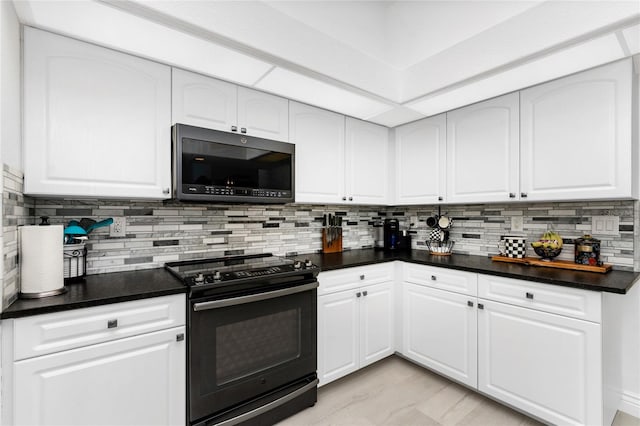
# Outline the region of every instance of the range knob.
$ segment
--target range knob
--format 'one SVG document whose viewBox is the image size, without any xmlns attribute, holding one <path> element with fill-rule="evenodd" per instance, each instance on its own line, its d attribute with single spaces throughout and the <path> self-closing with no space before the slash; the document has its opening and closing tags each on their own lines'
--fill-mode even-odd
<svg viewBox="0 0 640 426">
<path fill-rule="evenodd" d="M 203 274 L 201 273 L 199 273 L 195 278 L 194 276 L 194 280 L 196 284 L 200 284 L 204 283 L 205 279 Z"/>
<path fill-rule="evenodd" d="M 295 261 L 293 267 L 294 265 L 294 269 L 301 269 L 302 267 L 302 263 L 299 261 Z"/>
<path fill-rule="evenodd" d="M 305 267 L 309 268 L 313 266 L 312 262 L 308 259 L 305 259 L 304 266 L 305 264 Z"/>
<path fill-rule="evenodd" d="M 217 271 L 217 270 L 213 272 L 213 279 L 216 280 L 221 280 L 222 277 L 220 271 Z"/>
</svg>

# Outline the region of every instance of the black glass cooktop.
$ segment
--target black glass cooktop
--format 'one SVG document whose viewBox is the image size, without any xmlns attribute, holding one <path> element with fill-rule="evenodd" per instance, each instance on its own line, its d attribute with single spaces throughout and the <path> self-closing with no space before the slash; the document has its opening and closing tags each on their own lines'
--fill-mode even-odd
<svg viewBox="0 0 640 426">
<path fill-rule="evenodd" d="M 256 255 L 234 256 L 187 261 L 166 263 L 165 268 L 182 280 L 186 285 L 193 286 L 222 283 L 279 275 L 317 268 L 309 262 L 296 261 L 268 254 L 260 254 Z"/>
</svg>

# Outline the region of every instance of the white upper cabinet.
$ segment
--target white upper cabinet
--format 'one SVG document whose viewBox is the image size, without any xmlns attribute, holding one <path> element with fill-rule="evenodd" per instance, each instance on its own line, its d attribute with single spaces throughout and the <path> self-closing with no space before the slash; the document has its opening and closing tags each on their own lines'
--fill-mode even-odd
<svg viewBox="0 0 640 426">
<path fill-rule="evenodd" d="M 512 93 L 507 95 L 479 103 L 447 113 L 447 134 L 446 201 L 450 203 L 505 201 L 519 197 L 519 93 Z"/>
<path fill-rule="evenodd" d="M 347 204 L 388 204 L 388 128 L 348 117 L 333 112 L 290 101 L 290 141 L 296 144 L 296 202 Z"/>
<path fill-rule="evenodd" d="M 237 86 L 233 84 L 194 73 L 174 68 L 172 72 L 172 124 L 181 123 L 206 128 L 225 131 L 232 131 L 232 126 L 237 126 Z"/>
<path fill-rule="evenodd" d="M 295 202 L 306 202 L 335 203 L 342 198 L 344 191 L 344 165 L 345 133 L 344 116 L 332 112 L 291 101 L 290 106 L 290 141 L 296 145 L 295 170 Z"/>
<path fill-rule="evenodd" d="M 632 153 L 632 62 L 628 59 L 521 91 L 521 195 L 529 200 L 557 200 L 637 197 L 636 186 L 633 182 L 632 171 L 634 160 Z"/>
<path fill-rule="evenodd" d="M 288 100 L 283 98 L 243 87 L 202 75 L 174 68 L 172 80 L 172 122 L 230 132 L 244 133 L 251 136 L 288 142 L 289 138 L 289 125 Z"/>
<path fill-rule="evenodd" d="M 432 204 L 445 201 L 446 126 L 446 114 L 443 114 L 400 126 L 395 129 L 395 162 L 396 184 L 396 204 Z"/>
<path fill-rule="evenodd" d="M 161 199 L 170 198 L 171 174 L 171 86 L 170 67 L 32 28 L 24 27 L 24 111 L 23 142 L 25 183 L 24 192 L 30 195 Z"/>
<path fill-rule="evenodd" d="M 241 134 L 245 128 L 248 135 L 268 139 L 289 142 L 289 101 L 286 99 L 258 91 L 242 87 L 238 87 L 238 126 Z"/>
<path fill-rule="evenodd" d="M 389 145 L 389 131 L 386 127 L 348 117 L 346 117 L 346 166 L 345 170 L 346 184 L 345 193 L 348 201 L 360 204 L 384 204 L 388 203 L 389 167 L 388 153 Z"/>
</svg>

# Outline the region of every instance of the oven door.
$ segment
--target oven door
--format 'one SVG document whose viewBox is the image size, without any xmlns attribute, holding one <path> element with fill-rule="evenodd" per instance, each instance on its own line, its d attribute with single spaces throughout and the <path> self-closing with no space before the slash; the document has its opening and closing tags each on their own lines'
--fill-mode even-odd
<svg viewBox="0 0 640 426">
<path fill-rule="evenodd" d="M 189 377 L 190 421 L 194 422 L 254 399 L 316 372 L 317 283 L 316 279 L 296 286 L 261 293 L 216 300 L 192 299 L 190 308 Z"/>
</svg>

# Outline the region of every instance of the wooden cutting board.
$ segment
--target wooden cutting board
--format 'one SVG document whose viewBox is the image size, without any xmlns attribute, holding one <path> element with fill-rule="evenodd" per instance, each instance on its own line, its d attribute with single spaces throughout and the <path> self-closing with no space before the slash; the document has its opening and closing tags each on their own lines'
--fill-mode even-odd
<svg viewBox="0 0 640 426">
<path fill-rule="evenodd" d="M 540 266 L 554 268 L 603 273 L 605 273 L 612 269 L 612 265 L 608 264 L 604 264 L 600 266 L 591 265 L 577 264 L 572 261 L 562 260 L 556 260 L 546 261 L 539 258 L 527 257 L 520 259 L 503 256 L 494 256 L 490 259 L 494 261 L 516 263 L 534 266 Z"/>
</svg>

